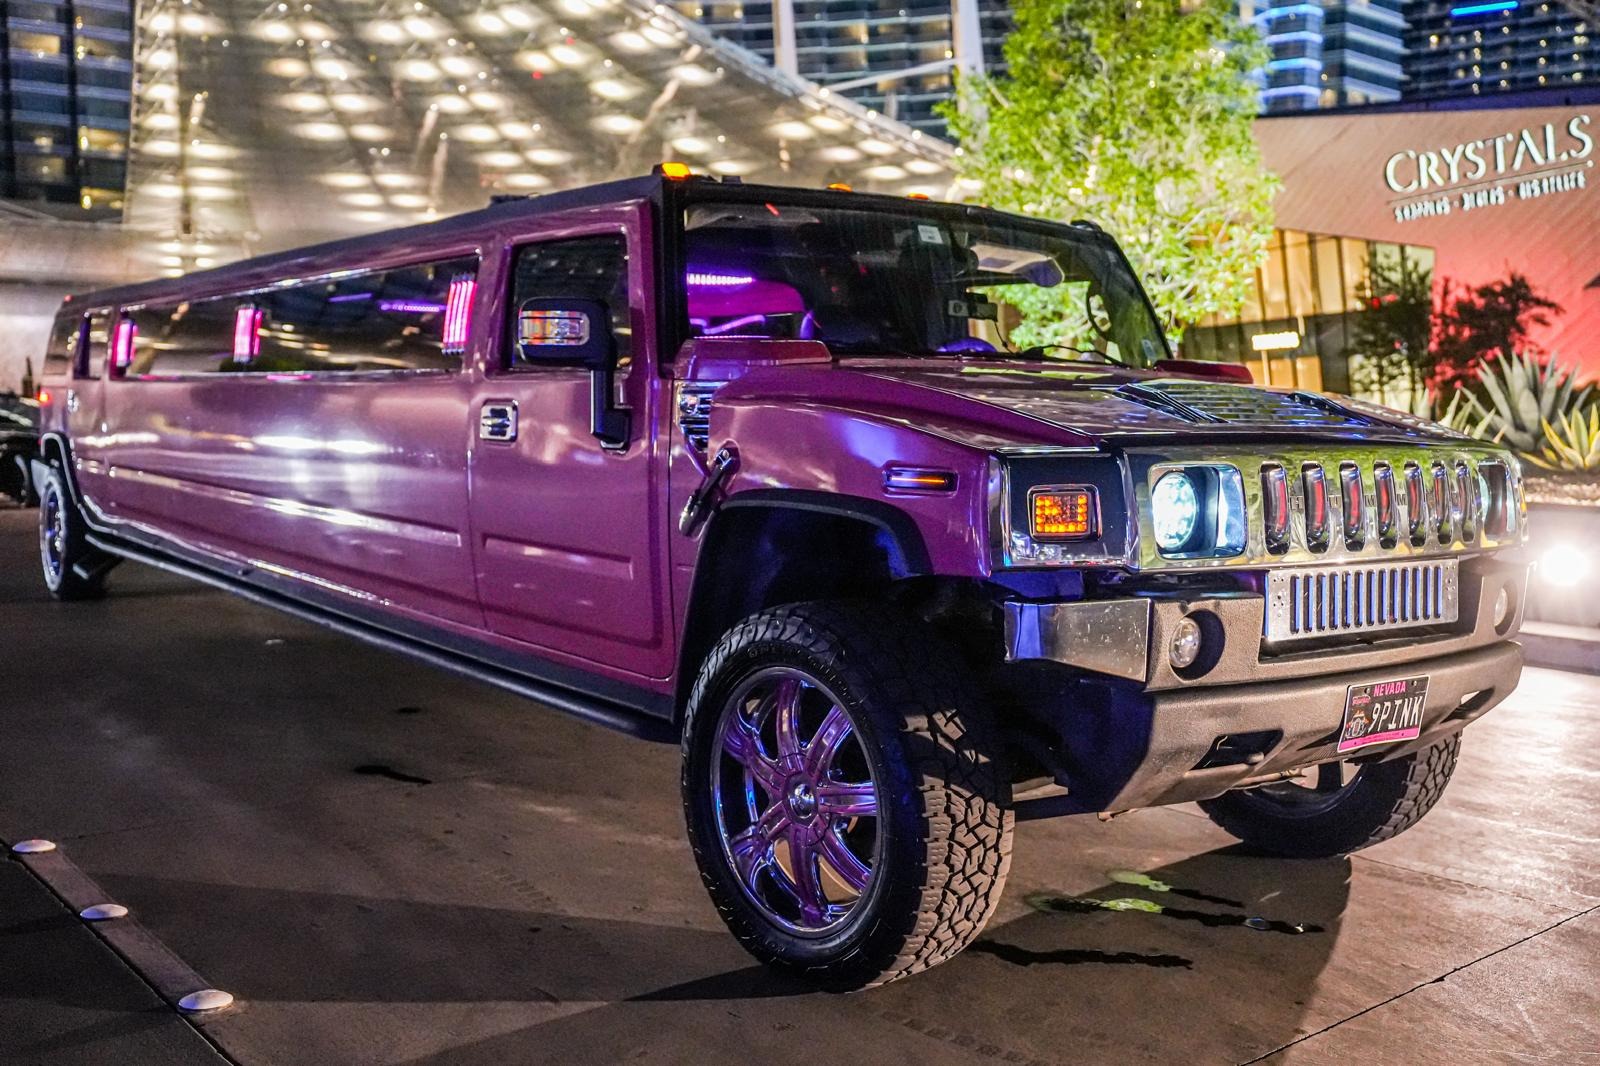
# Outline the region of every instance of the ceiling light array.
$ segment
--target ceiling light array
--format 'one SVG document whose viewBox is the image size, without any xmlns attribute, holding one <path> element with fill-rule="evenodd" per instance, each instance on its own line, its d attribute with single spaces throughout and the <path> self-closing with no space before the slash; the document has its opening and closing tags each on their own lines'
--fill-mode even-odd
<svg viewBox="0 0 1600 1066">
<path fill-rule="evenodd" d="M 128 207 L 125 217 L 132 231 L 152 234 L 144 254 L 168 275 L 207 267 L 237 254 L 238 235 L 246 230 L 235 165 L 240 153 L 207 120 L 208 94 L 189 90 L 180 61 L 186 47 L 228 47 L 224 23 L 196 0 L 147 0 L 141 7 L 141 28 L 135 43 L 133 99 L 129 142 Z"/>
<path fill-rule="evenodd" d="M 142 221 L 165 215 L 169 245 L 186 233 L 238 233 L 249 227 L 236 176 L 227 165 L 238 153 L 201 120 L 205 95 L 186 92 L 181 59 L 190 48 L 226 48 L 267 75 L 262 104 L 274 109 L 336 211 L 355 229 L 423 220 L 470 206 L 461 189 L 477 199 L 492 191 L 531 192 L 640 172 L 664 157 L 685 158 L 701 173 L 777 179 L 796 170 L 897 193 L 950 194 L 949 148 L 826 91 L 804 93 L 773 71 L 730 72 L 730 49 L 661 4 L 650 8 L 631 0 L 515 0 L 478 7 L 461 0 L 272 0 L 244 28 L 251 41 L 228 42 L 224 24 L 195 0 L 147 0 L 148 17 L 137 64 L 134 154 L 140 179 L 129 188 Z M 746 82 L 753 78 L 780 92 L 779 107 L 751 116 Z M 187 268 L 203 257 L 164 251 Z"/>
</svg>

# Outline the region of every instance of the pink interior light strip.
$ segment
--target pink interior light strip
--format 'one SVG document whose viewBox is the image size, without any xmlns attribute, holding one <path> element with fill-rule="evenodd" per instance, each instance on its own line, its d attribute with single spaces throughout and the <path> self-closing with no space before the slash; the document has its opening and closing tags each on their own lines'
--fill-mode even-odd
<svg viewBox="0 0 1600 1066">
<path fill-rule="evenodd" d="M 233 360 L 237 363 L 247 363 L 259 354 L 260 338 L 260 329 L 263 319 L 263 310 L 249 305 L 244 305 L 237 308 L 233 346 Z"/>
<path fill-rule="evenodd" d="M 443 330 L 443 351 L 448 353 L 465 351 L 470 331 L 473 301 L 477 285 L 476 280 L 469 276 L 457 276 L 449 285 Z"/>
<path fill-rule="evenodd" d="M 118 320 L 114 334 L 111 355 L 112 369 L 119 374 L 124 371 L 131 365 L 137 328 L 135 323 L 131 318 L 123 317 Z"/>
</svg>

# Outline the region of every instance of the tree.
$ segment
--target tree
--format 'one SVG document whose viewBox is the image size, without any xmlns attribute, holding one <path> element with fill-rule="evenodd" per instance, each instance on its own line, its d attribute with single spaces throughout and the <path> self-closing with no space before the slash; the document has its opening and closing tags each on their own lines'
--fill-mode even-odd
<svg viewBox="0 0 1600 1066">
<path fill-rule="evenodd" d="M 1414 410 L 1433 370 L 1435 358 L 1431 343 L 1434 331 L 1432 271 L 1419 266 L 1412 257 L 1374 257 L 1370 262 L 1368 276 L 1357 292 L 1365 308 L 1353 318 L 1349 348 L 1351 384 L 1356 390 L 1387 399 L 1397 386 L 1403 386 L 1409 397 L 1409 406 Z"/>
<path fill-rule="evenodd" d="M 1553 316 L 1563 314 L 1563 307 L 1534 290 L 1527 277 L 1512 270 L 1505 279 L 1476 286 L 1447 286 L 1435 327 L 1436 384 L 1443 384 L 1471 376 L 1482 362 L 1497 354 L 1507 356 L 1526 354 L 1536 356 L 1545 354 L 1531 339 L 1532 331 L 1549 325 Z"/>
<path fill-rule="evenodd" d="M 1016 28 L 1004 44 L 1009 76 L 964 75 L 959 79 L 957 100 L 943 111 L 962 147 L 956 161 L 961 177 L 980 186 L 979 198 L 993 206 L 1058 220 L 1086 218 L 1117 236 L 1175 341 L 1184 327 L 1210 314 L 1234 315 L 1248 294 L 1271 233 L 1270 203 L 1278 181 L 1263 169 L 1251 127 L 1258 110 L 1258 87 L 1250 78 L 1269 58 L 1257 34 L 1238 20 L 1232 0 L 1016 0 Z M 1046 290 L 1022 305 L 1027 342 L 1064 341 L 1064 323 L 1082 316 Z"/>
</svg>

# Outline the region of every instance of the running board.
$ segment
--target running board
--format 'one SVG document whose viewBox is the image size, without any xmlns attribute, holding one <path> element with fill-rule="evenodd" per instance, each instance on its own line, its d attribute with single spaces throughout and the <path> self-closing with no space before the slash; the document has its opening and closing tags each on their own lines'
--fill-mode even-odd
<svg viewBox="0 0 1600 1066">
<path fill-rule="evenodd" d="M 214 587 L 372 645 L 534 700 L 581 719 L 644 739 L 676 744 L 678 731 L 666 720 L 613 701 L 595 697 L 480 662 L 465 656 L 334 613 L 206 568 L 96 533 L 89 533 L 87 541 L 100 550 Z"/>
</svg>

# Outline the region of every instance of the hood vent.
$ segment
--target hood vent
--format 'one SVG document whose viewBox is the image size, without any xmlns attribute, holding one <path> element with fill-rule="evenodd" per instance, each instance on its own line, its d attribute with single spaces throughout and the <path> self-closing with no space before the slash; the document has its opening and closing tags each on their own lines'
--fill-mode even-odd
<svg viewBox="0 0 1600 1066">
<path fill-rule="evenodd" d="M 712 395 L 724 382 L 707 381 L 703 382 L 686 382 L 680 385 L 677 404 L 679 426 L 690 446 L 702 453 L 707 450 L 709 442 Z"/>
<path fill-rule="evenodd" d="M 1307 393 L 1281 393 L 1239 385 L 1184 381 L 1154 381 L 1123 385 L 1115 391 L 1123 398 L 1173 415 L 1195 424 L 1227 424 L 1268 429 L 1286 427 L 1341 429 L 1368 427 L 1374 423 L 1321 396 Z"/>
</svg>

